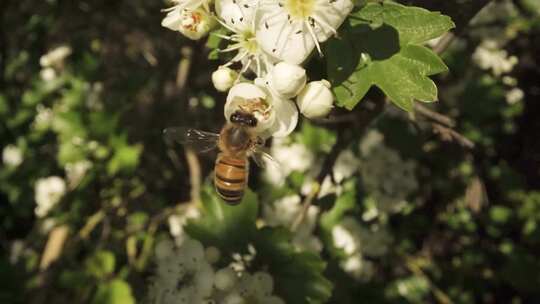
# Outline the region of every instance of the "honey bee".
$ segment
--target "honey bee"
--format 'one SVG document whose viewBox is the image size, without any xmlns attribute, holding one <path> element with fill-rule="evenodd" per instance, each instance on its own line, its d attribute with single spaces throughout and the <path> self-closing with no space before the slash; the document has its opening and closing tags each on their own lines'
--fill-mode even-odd
<svg viewBox="0 0 540 304">
<path fill-rule="evenodd" d="M 165 137 L 169 140 L 173 140 L 193 149 L 199 152 L 207 152 L 216 148 L 220 151 L 216 159 L 214 170 L 214 186 L 219 196 L 227 203 L 231 205 L 235 205 L 241 202 L 248 182 L 249 168 L 249 156 L 253 159 L 258 166 L 265 167 L 265 160 L 274 162 L 271 156 L 261 150 L 264 145 L 264 140 L 255 134 L 254 129 L 257 125 L 258 121 L 253 115 L 247 112 L 238 110 L 230 116 L 230 122 L 226 123 L 218 134 L 195 129 L 179 127 L 172 127 L 164 130 Z"/>
</svg>

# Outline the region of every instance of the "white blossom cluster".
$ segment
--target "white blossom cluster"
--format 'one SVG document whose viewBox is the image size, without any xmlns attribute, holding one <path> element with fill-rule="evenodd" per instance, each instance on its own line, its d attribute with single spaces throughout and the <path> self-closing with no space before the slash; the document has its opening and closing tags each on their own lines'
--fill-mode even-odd
<svg viewBox="0 0 540 304">
<path fill-rule="evenodd" d="M 53 80 L 58 77 L 58 72 L 62 70 L 64 66 L 64 62 L 67 57 L 71 55 L 72 51 L 71 47 L 66 45 L 62 45 L 53 49 L 47 53 L 40 57 L 40 64 L 42 68 L 40 72 L 40 76 L 43 81 L 48 82 Z"/>
<path fill-rule="evenodd" d="M 365 220 L 369 220 L 383 214 L 390 214 L 402 211 L 407 204 L 406 200 L 408 196 L 418 189 L 418 182 L 415 176 L 416 163 L 411 160 L 406 160 L 402 159 L 398 152 L 388 147 L 384 144 L 382 134 L 375 130 L 371 130 L 365 137 L 360 144 L 361 159 L 360 166 L 360 173 L 364 187 L 369 196 L 366 202 L 367 206 L 367 210 L 363 216 Z"/>
<path fill-rule="evenodd" d="M 2 151 L 2 160 L 3 164 L 9 167 L 13 167 L 14 168 L 19 166 L 23 161 L 23 154 L 22 150 L 18 147 L 14 145 L 6 145 Z"/>
<path fill-rule="evenodd" d="M 494 76 L 500 76 L 507 73 L 511 71 L 518 62 L 518 57 L 511 55 L 509 55 L 507 51 L 501 48 L 501 47 L 497 41 L 488 39 L 482 42 L 476 49 L 472 57 L 474 62 L 481 68 L 485 70 L 491 70 Z"/>
<path fill-rule="evenodd" d="M 302 211 L 301 199 L 299 195 L 291 195 L 278 199 L 277 201 L 263 205 L 263 219 L 265 224 L 272 227 L 281 226 L 290 228 L 294 221 Z M 320 252 L 322 249 L 322 243 L 319 238 L 313 234 L 317 224 L 317 218 L 320 212 L 319 207 L 311 205 L 309 208 L 301 225 L 294 232 L 292 243 L 296 249 L 304 251 L 305 250 Z"/>
<path fill-rule="evenodd" d="M 221 26 L 228 34 L 211 33 L 226 41 L 228 45 L 219 52 L 224 53 L 232 53 L 230 60 L 218 68 L 212 75 L 212 80 L 217 90 L 228 93 L 224 113 L 227 120 L 234 111 L 241 110 L 251 113 L 258 119 L 258 132 L 264 137 L 285 137 L 294 130 L 298 121 L 298 110 L 308 118 L 325 117 L 333 106 L 333 95 L 328 81 L 322 80 L 308 82 L 306 71 L 302 66 L 315 49 L 322 56 L 321 43 L 337 34 L 337 30 L 353 8 L 352 0 L 174 0 L 174 6 L 165 10 L 167 14 L 162 22 L 163 26 L 178 32 L 191 39 L 199 39 L 205 36 L 217 26 Z M 292 102 L 295 97 L 297 106 Z M 248 75 L 255 75 L 250 80 Z"/>
<path fill-rule="evenodd" d="M 358 280 L 369 280 L 374 273 L 374 263 L 364 257 L 379 257 L 386 254 L 392 242 L 391 235 L 384 226 L 373 226 L 369 228 L 363 227 L 353 216 L 346 216 L 339 224 L 333 227 L 332 232 L 332 236 L 335 247 L 340 249 L 344 252 L 346 256 L 340 263 L 340 267 L 346 272 L 354 278 Z"/>
<path fill-rule="evenodd" d="M 249 273 L 246 268 L 239 271 L 230 266 L 219 268 L 215 266 L 220 260 L 220 251 L 214 247 L 205 248 L 198 240 L 186 239 L 180 247 L 176 247 L 173 242 L 166 240 L 159 242 L 156 248 L 156 274 L 150 286 L 148 299 L 150 303 L 166 304 L 170 303 L 209 304 L 213 303 L 234 304 L 282 304 L 286 302 L 273 294 L 274 284 L 272 276 L 266 272 Z"/>
<path fill-rule="evenodd" d="M 59 203 L 61 199 L 64 195 L 66 191 L 66 183 L 61 177 L 55 176 L 50 176 L 50 177 L 38 179 L 35 184 L 35 200 L 37 205 L 35 209 L 35 213 L 37 217 L 42 218 L 46 216 L 50 211 L 54 207 Z"/>
</svg>

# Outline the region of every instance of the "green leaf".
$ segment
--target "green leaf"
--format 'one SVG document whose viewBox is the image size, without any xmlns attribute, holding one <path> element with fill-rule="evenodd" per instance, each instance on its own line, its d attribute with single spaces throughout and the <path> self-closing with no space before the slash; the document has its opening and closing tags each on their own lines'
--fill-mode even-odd
<svg viewBox="0 0 540 304">
<path fill-rule="evenodd" d="M 135 300 L 132 294 L 130 286 L 127 282 L 119 279 L 115 279 L 107 283 L 99 284 L 91 304 L 134 304 Z"/>
<path fill-rule="evenodd" d="M 127 135 L 121 135 L 119 136 L 115 136 L 111 138 L 110 146 L 114 147 L 114 153 L 112 157 L 109 161 L 107 166 L 107 170 L 110 175 L 114 175 L 120 171 L 129 171 L 134 169 L 138 165 L 139 161 L 139 157 L 142 151 L 142 145 L 129 145 L 127 141 Z"/>
<path fill-rule="evenodd" d="M 449 17 L 420 8 L 404 6 L 393 2 L 386 1 L 381 3 L 370 3 L 360 10 L 352 14 L 348 22 L 342 26 L 342 37 L 330 40 L 326 48 L 328 73 L 338 105 L 351 109 L 361 100 L 372 86 L 378 86 L 398 107 L 411 112 L 415 100 L 428 102 L 437 100 L 437 86 L 428 76 L 447 71 L 446 65 L 433 51 L 421 45 L 429 40 L 438 37 L 455 26 Z"/>
<path fill-rule="evenodd" d="M 297 252 L 291 242 L 292 237 L 289 231 L 284 228 L 271 228 L 267 227 L 258 231 L 257 238 L 253 240 L 257 253 L 257 257 L 261 259 L 261 263 L 266 266 L 274 279 L 275 289 L 276 294 L 283 298 L 286 303 L 327 303 L 332 291 L 332 283 L 323 276 L 323 272 L 326 267 L 326 263 L 317 254 L 310 252 Z"/>
<path fill-rule="evenodd" d="M 87 273 L 97 278 L 104 278 L 109 275 L 113 273 L 115 268 L 115 257 L 113 253 L 109 251 L 97 251 L 96 253 L 85 261 L 85 268 Z"/>
<path fill-rule="evenodd" d="M 208 245 L 214 245 L 220 248 L 235 250 L 245 249 L 250 238 L 256 230 L 255 222 L 257 217 L 258 207 L 258 202 L 255 194 L 247 188 L 247 190 L 242 201 L 237 205 L 232 206 L 227 204 L 217 196 L 212 186 L 206 185 L 203 190 L 201 197 L 204 216 L 200 220 L 188 223 L 185 229 L 188 234 Z"/>
</svg>

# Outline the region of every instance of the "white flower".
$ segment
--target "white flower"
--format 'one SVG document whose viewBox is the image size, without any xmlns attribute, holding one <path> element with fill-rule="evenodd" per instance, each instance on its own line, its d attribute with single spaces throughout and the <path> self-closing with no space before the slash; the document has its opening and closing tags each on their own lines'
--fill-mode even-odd
<svg viewBox="0 0 540 304">
<path fill-rule="evenodd" d="M 265 170 L 264 175 L 267 181 L 275 185 L 281 185 L 286 177 L 293 171 L 304 172 L 311 168 L 315 161 L 315 156 L 311 150 L 304 145 L 300 143 L 287 144 L 285 139 L 280 138 L 276 138 L 273 142 L 270 153 L 275 160 L 280 166 L 271 170 Z"/>
<path fill-rule="evenodd" d="M 205 248 L 205 256 L 207 260 L 210 264 L 214 264 L 218 262 L 220 258 L 221 254 L 218 248 L 212 246 Z"/>
<path fill-rule="evenodd" d="M 476 62 L 479 67 L 485 70 L 491 69 L 493 74 L 496 76 L 500 76 L 502 74 L 510 72 L 513 68 L 518 62 L 518 58 L 515 56 L 509 56 L 506 50 L 500 48 L 497 42 L 493 40 L 485 40 L 479 45 L 473 54 L 472 58 L 474 62 Z"/>
<path fill-rule="evenodd" d="M 297 125 L 298 119 L 298 113 L 295 106 L 290 100 L 282 99 L 277 96 L 272 94 L 265 88 L 256 84 L 246 83 L 239 83 L 231 88 L 228 95 L 224 110 L 225 117 L 229 121 L 232 114 L 237 111 L 241 111 L 250 113 L 254 115 L 258 122 L 255 131 L 259 133 L 262 137 L 267 137 L 271 136 L 278 137 L 284 137 L 291 133 Z"/>
<path fill-rule="evenodd" d="M 286 98 L 292 98 L 296 96 L 303 89 L 306 84 L 307 77 L 306 76 L 306 71 L 302 67 L 297 65 L 284 62 L 280 62 L 273 67 L 271 75 L 272 85 L 276 92 Z"/>
<path fill-rule="evenodd" d="M 214 278 L 214 271 L 211 266 L 205 258 L 204 249 L 201 243 L 195 240 L 187 239 L 180 248 L 175 248 L 170 241 L 161 241 L 165 243 L 156 245 L 156 261 L 157 265 L 155 281 L 151 287 L 150 294 L 154 301 L 161 303 L 200 303 L 212 294 Z"/>
<path fill-rule="evenodd" d="M 266 75 L 273 65 L 273 59 L 261 49 L 255 37 L 255 18 L 252 18 L 250 25 L 252 26 L 231 26 L 227 23 L 218 19 L 219 23 L 233 33 L 229 35 L 213 34 L 230 42 L 229 45 L 219 52 L 236 52 L 236 55 L 225 64 L 224 67 L 228 67 L 235 63 L 240 62 L 243 64 L 239 74 L 244 74 L 249 69 L 253 70 L 258 78 Z M 232 4 L 236 7 L 238 4 Z"/>
<path fill-rule="evenodd" d="M 56 71 L 53 68 L 49 67 L 45 67 L 47 68 L 43 68 L 40 72 L 40 77 L 43 81 L 48 82 L 52 81 L 52 80 L 56 79 L 57 75 Z"/>
<path fill-rule="evenodd" d="M 41 218 L 46 216 L 49 212 L 60 200 L 66 192 L 66 185 L 65 181 L 61 178 L 57 176 L 50 176 L 50 177 L 38 179 L 35 185 L 35 200 L 37 204 L 35 211 L 36 216 Z"/>
<path fill-rule="evenodd" d="M 302 210 L 301 200 L 299 195 L 290 195 L 282 198 L 270 204 L 263 205 L 263 217 L 267 225 L 274 227 L 279 226 L 290 227 Z M 298 227 L 293 236 L 292 243 L 298 250 L 309 250 L 319 252 L 322 250 L 322 243 L 313 233 L 317 223 L 317 218 L 320 211 L 317 206 L 310 206 L 305 217 L 302 225 Z"/>
<path fill-rule="evenodd" d="M 72 189 L 74 188 L 79 184 L 86 174 L 87 171 L 92 167 L 92 163 L 90 161 L 86 160 L 81 160 L 83 161 L 78 161 L 74 163 L 68 163 L 65 168 L 68 184 Z"/>
<path fill-rule="evenodd" d="M 213 18 L 206 10 L 198 8 L 194 8 L 182 7 L 182 5 L 177 5 L 169 10 L 167 15 L 162 22 L 162 26 L 166 27 L 174 31 L 179 31 L 185 36 L 193 40 L 197 40 L 207 35 L 212 28 L 214 27 L 215 23 Z"/>
<path fill-rule="evenodd" d="M 214 86 L 218 91 L 225 92 L 231 88 L 234 84 L 238 77 L 239 76 L 237 72 L 227 67 L 221 67 L 212 73 L 212 81 Z"/>
<path fill-rule="evenodd" d="M 352 254 L 358 249 L 357 246 L 356 241 L 354 237 L 349 230 L 347 230 L 344 226 L 337 224 L 339 225 L 334 226 L 332 230 L 332 235 L 335 246 L 344 250 L 346 254 Z"/>
<path fill-rule="evenodd" d="M 14 145 L 9 145 L 5 147 L 4 148 L 2 152 L 2 160 L 3 162 L 6 166 L 15 167 L 19 166 L 23 161 L 23 154 L 21 150 L 21 149 Z"/>
<path fill-rule="evenodd" d="M 298 95 L 296 100 L 301 113 L 309 118 L 318 118 L 328 115 L 333 106 L 333 95 L 330 89 L 331 86 L 329 82 L 325 80 L 315 81 L 308 83 Z"/>
<path fill-rule="evenodd" d="M 248 273 L 244 273 L 238 282 L 230 296 L 226 298 L 225 303 L 244 303 L 249 304 L 253 303 L 284 304 L 283 300 L 278 297 L 272 295 L 274 285 L 272 276 L 265 272 L 258 272 L 252 275 Z M 234 302 L 229 298 L 235 298 Z"/>
<path fill-rule="evenodd" d="M 50 67 L 58 67 L 62 65 L 65 58 L 69 56 L 72 52 L 72 51 L 71 47 L 64 45 L 62 45 L 50 51 L 44 55 L 40 57 L 40 65 L 45 68 Z"/>
<path fill-rule="evenodd" d="M 228 291 L 232 289 L 236 284 L 238 279 L 237 277 L 237 273 L 231 268 L 230 267 L 226 267 L 217 271 L 215 275 L 215 279 L 214 284 L 217 289 L 224 291 Z"/>
<path fill-rule="evenodd" d="M 173 214 L 168 217 L 169 233 L 175 238 L 175 242 L 179 245 L 183 243 L 187 236 L 184 231 L 184 227 L 190 219 L 195 219 L 200 217 L 200 211 L 195 207 L 191 205 L 177 213 Z"/>
<path fill-rule="evenodd" d="M 257 11 L 257 7 L 258 1 L 254 0 L 215 0 L 215 7 L 217 15 L 228 27 L 234 29 L 235 32 L 254 31 L 254 24 Z"/>
<path fill-rule="evenodd" d="M 505 96 L 508 104 L 514 104 L 522 100 L 524 96 L 524 92 L 519 88 L 516 87 L 508 91 Z"/>
<path fill-rule="evenodd" d="M 333 173 L 334 179 L 338 184 L 347 178 L 351 177 L 357 170 L 358 172 L 360 162 L 358 158 L 354 154 L 351 150 L 348 149 L 341 152 L 336 160 L 335 164 L 333 168 Z"/>
<path fill-rule="evenodd" d="M 34 121 L 31 126 L 37 130 L 46 130 L 51 127 L 53 121 L 54 115 L 53 110 L 40 104 L 39 103 L 36 107 L 37 114 L 34 119 Z"/>
<path fill-rule="evenodd" d="M 332 35 L 336 35 L 339 27 L 354 6 L 351 0 L 262 0 L 260 16 L 257 27 L 257 40 L 264 51 L 276 58 L 291 63 L 299 64 L 306 60 L 315 46 L 320 54 L 322 53 L 319 42 L 324 42 Z"/>
</svg>

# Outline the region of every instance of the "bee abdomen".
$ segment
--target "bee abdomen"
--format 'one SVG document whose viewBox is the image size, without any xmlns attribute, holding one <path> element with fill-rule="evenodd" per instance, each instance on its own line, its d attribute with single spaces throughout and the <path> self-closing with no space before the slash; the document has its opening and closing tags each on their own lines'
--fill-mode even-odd
<svg viewBox="0 0 540 304">
<path fill-rule="evenodd" d="M 216 161 L 214 182 L 216 190 L 220 197 L 226 202 L 230 204 L 238 204 L 242 199 L 247 181 L 247 161 L 244 159 L 238 159 L 220 155 Z"/>
</svg>

